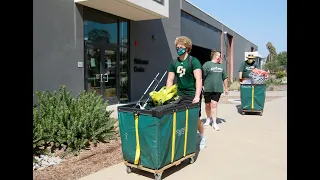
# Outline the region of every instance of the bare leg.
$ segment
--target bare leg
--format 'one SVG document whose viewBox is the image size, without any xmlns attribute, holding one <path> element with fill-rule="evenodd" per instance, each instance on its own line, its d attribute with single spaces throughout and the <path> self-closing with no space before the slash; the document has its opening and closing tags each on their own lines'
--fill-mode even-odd
<svg viewBox="0 0 320 180">
<path fill-rule="evenodd" d="M 205 111 L 206 111 L 207 118 L 210 118 L 211 116 L 211 103 L 207 103 L 205 107 Z"/>
<path fill-rule="evenodd" d="M 210 125 L 211 121 L 212 123 L 211 116 L 211 103 L 207 103 L 205 106 L 206 116 L 207 114 L 207 119 L 204 125 L 206 126 Z"/>
<path fill-rule="evenodd" d="M 204 131 L 203 124 L 199 116 L 198 123 L 198 130 L 201 136 L 202 134 L 203 136 Z"/>
<path fill-rule="evenodd" d="M 219 130 L 220 129 L 216 122 L 217 116 L 217 108 L 218 102 L 217 102 L 213 100 L 211 102 L 211 112 L 213 123 L 213 127 L 217 130 Z"/>
<path fill-rule="evenodd" d="M 200 144 L 200 149 L 202 149 L 206 147 L 206 138 L 204 134 L 204 130 L 202 121 L 201 120 L 199 116 L 198 123 L 198 130 L 200 134 L 201 139 Z"/>
</svg>

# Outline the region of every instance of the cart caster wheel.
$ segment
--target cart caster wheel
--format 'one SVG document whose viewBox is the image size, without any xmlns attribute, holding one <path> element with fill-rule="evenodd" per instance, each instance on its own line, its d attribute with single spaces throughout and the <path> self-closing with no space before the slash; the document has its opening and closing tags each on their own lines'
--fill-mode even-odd
<svg viewBox="0 0 320 180">
<path fill-rule="evenodd" d="M 241 114 L 244 115 L 245 115 L 245 112 L 243 110 Z"/>
<path fill-rule="evenodd" d="M 132 168 L 128 166 L 126 167 L 126 171 L 129 175 L 132 171 Z"/>
<path fill-rule="evenodd" d="M 161 178 L 162 174 L 155 174 L 155 180 L 161 180 L 162 178 L 162 176 Z"/>
<path fill-rule="evenodd" d="M 189 158 L 189 163 L 192 164 L 195 162 L 195 161 L 194 157 L 190 157 L 192 158 Z"/>
<path fill-rule="evenodd" d="M 260 114 L 261 117 L 263 115 L 263 111 L 261 111 Z"/>
</svg>

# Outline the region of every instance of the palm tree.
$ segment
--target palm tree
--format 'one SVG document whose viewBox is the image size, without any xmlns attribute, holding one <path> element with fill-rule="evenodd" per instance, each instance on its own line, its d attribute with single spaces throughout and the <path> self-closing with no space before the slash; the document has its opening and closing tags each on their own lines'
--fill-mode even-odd
<svg viewBox="0 0 320 180">
<path fill-rule="evenodd" d="M 266 45 L 267 48 L 269 52 L 269 54 L 268 54 L 266 62 L 268 62 L 274 60 L 277 55 L 276 49 L 271 42 L 268 42 Z"/>
</svg>

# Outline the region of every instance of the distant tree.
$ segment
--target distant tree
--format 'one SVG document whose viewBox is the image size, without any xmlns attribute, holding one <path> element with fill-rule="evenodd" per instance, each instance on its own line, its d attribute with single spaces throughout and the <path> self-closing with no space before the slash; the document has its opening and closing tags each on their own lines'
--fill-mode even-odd
<svg viewBox="0 0 320 180">
<path fill-rule="evenodd" d="M 266 69 L 270 71 L 270 73 L 274 73 L 278 71 L 280 67 L 279 63 L 277 61 L 273 60 L 268 62 L 264 65 L 264 69 Z"/>
<path fill-rule="evenodd" d="M 286 70 L 287 64 L 287 52 L 285 51 L 283 51 L 278 54 L 277 54 L 273 60 L 269 61 L 265 64 L 264 68 L 270 70 L 271 73 L 276 73 L 274 72 Z"/>
<path fill-rule="evenodd" d="M 277 55 L 276 49 L 271 42 L 268 42 L 266 45 L 267 50 L 268 48 L 269 53 L 267 57 L 266 63 L 267 62 L 271 61 L 275 59 Z"/>
<path fill-rule="evenodd" d="M 284 66 L 288 65 L 287 64 L 287 52 L 285 51 L 281 51 L 283 52 L 280 52 L 277 56 L 276 60 L 278 61 L 279 65 Z"/>
</svg>

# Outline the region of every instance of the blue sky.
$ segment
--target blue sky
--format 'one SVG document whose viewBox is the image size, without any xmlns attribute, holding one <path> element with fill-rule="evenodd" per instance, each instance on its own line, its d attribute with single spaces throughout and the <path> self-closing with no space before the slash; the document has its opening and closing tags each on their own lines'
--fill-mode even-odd
<svg viewBox="0 0 320 180">
<path fill-rule="evenodd" d="M 266 48 L 266 43 L 271 42 L 275 47 L 278 53 L 282 51 L 287 51 L 287 0 L 226 0 L 222 1 L 214 0 L 187 0 L 215 18 L 234 31 L 238 33 L 258 46 L 260 55 L 261 53 L 264 57 L 268 55 L 268 51 Z"/>
</svg>

